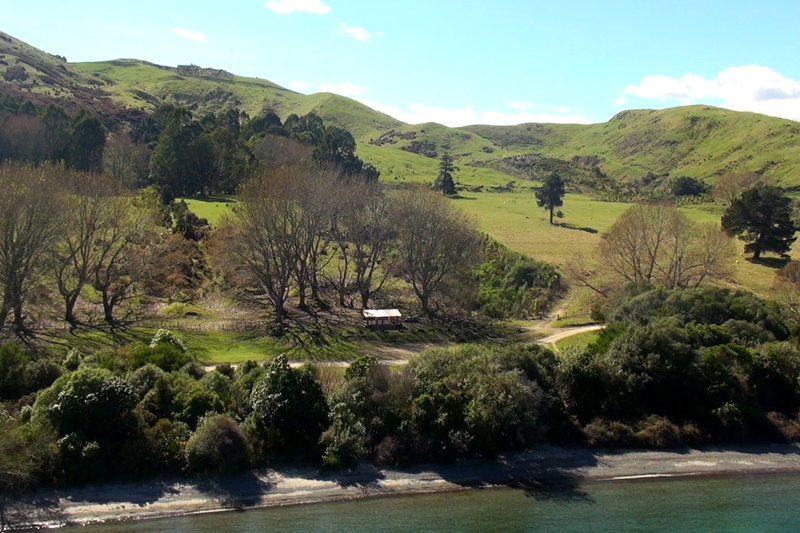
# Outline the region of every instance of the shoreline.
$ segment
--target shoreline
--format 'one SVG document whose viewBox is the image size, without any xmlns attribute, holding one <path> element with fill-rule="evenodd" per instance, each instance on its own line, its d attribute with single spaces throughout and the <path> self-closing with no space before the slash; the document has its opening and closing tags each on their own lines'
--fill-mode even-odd
<svg viewBox="0 0 800 533">
<path fill-rule="evenodd" d="M 206 477 L 90 486 L 72 489 L 38 491 L 21 500 L 7 502 L 6 517 L 11 529 L 33 529 L 183 516 L 195 514 L 319 503 L 497 487 L 506 487 L 532 491 L 571 490 L 586 482 L 620 482 L 681 477 L 756 474 L 775 474 L 800 472 L 800 445 L 772 445 L 657 451 L 627 450 L 571 449 L 549 446 L 541 446 L 525 452 L 503 455 L 495 461 L 470 460 L 449 465 L 425 464 L 403 469 L 379 469 L 365 464 L 346 472 L 322 472 L 313 468 L 287 468 L 251 471 L 234 477 Z"/>
</svg>

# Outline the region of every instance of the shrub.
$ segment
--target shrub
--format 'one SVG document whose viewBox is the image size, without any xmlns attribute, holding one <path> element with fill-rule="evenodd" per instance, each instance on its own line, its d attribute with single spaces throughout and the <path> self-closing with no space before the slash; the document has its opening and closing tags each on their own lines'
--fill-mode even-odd
<svg viewBox="0 0 800 533">
<path fill-rule="evenodd" d="M 25 365 L 29 360 L 29 358 L 18 344 L 6 343 L 0 346 L 0 398 L 17 398 L 23 394 L 23 377 Z"/>
<path fill-rule="evenodd" d="M 656 415 L 652 415 L 640 422 L 640 428 L 636 435 L 637 439 L 647 447 L 662 448 L 676 447 L 682 445 L 681 433 L 678 427 L 667 419 Z"/>
<path fill-rule="evenodd" d="M 214 415 L 203 419 L 198 426 L 197 430 L 193 433 L 186 446 L 186 460 L 187 468 L 193 472 L 234 473 L 246 469 L 249 463 L 247 442 L 240 428 L 236 422 L 224 415 Z"/>
<path fill-rule="evenodd" d="M 616 446 L 629 447 L 635 445 L 637 442 L 634 431 L 630 426 L 618 421 L 611 421 L 597 417 L 584 427 L 583 431 L 587 445 L 591 447 L 618 447 Z"/>
<path fill-rule="evenodd" d="M 328 424 L 328 407 L 320 385 L 311 372 L 306 369 L 292 369 L 284 355 L 280 355 L 270 363 L 265 375 L 255 384 L 249 398 L 249 404 L 251 411 L 249 429 L 253 431 L 248 436 L 259 459 L 264 459 L 274 454 L 292 458 L 313 457 L 317 452 L 321 434 Z"/>
<path fill-rule="evenodd" d="M 43 359 L 26 364 L 24 371 L 24 384 L 26 392 L 33 392 L 48 387 L 63 374 L 63 368 L 53 361 L 48 359 Z"/>
<path fill-rule="evenodd" d="M 129 384 L 140 401 L 153 387 L 158 379 L 164 372 L 161 368 L 151 363 L 140 367 L 129 376 L 127 380 Z"/>
<path fill-rule="evenodd" d="M 680 427 L 680 439 L 686 446 L 697 446 L 702 445 L 705 441 L 704 433 L 697 424 L 689 422 Z"/>
<path fill-rule="evenodd" d="M 169 372 L 180 369 L 185 365 L 192 361 L 192 357 L 177 346 L 169 342 L 160 342 L 149 346 L 141 345 L 132 350 L 130 356 L 130 367 L 137 368 L 148 364 L 152 364 L 160 368 L 164 371 Z"/>
<path fill-rule="evenodd" d="M 165 344 L 173 346 L 181 352 L 186 352 L 186 348 L 182 340 L 178 337 L 169 329 L 160 328 L 152 338 L 149 347 L 154 349 L 160 345 Z"/>
</svg>

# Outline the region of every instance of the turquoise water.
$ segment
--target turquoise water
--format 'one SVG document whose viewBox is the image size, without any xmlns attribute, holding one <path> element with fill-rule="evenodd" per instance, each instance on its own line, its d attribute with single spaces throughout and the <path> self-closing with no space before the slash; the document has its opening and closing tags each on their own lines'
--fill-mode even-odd
<svg viewBox="0 0 800 533">
<path fill-rule="evenodd" d="M 547 531 L 570 532 L 645 532 L 658 531 L 681 532 L 800 532 L 800 475 L 757 475 L 704 478 L 679 478 L 594 482 L 575 487 L 534 491 L 510 489 L 492 489 L 400 497 L 212 514 L 168 519 L 85 527 L 81 531 L 93 533 L 148 532 L 172 531 L 176 532 L 243 533 L 279 531 L 328 532 L 534 532 Z"/>
</svg>

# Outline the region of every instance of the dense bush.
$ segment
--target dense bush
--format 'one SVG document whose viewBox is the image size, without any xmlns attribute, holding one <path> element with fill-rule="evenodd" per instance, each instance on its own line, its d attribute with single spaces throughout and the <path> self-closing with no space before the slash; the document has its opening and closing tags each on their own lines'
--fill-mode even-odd
<svg viewBox="0 0 800 533">
<path fill-rule="evenodd" d="M 241 430 L 235 421 L 224 415 L 215 415 L 204 418 L 199 424 L 186 445 L 186 458 L 187 468 L 193 472 L 234 473 L 243 470 L 248 466 L 248 449 L 246 440 Z"/>
<path fill-rule="evenodd" d="M 133 410 L 136 403 L 135 393 L 125 381 L 104 369 L 83 368 L 59 377 L 53 385 L 39 394 L 33 408 L 32 423 L 36 425 L 51 425 L 56 432 L 61 477 L 73 483 L 100 480 L 117 477 L 129 477 L 131 473 L 122 460 L 124 447 L 129 439 L 139 431 L 140 423 Z"/>
<path fill-rule="evenodd" d="M 318 457 L 318 449 L 320 436 L 328 424 L 328 406 L 319 383 L 309 369 L 292 369 L 284 355 L 280 355 L 270 362 L 266 372 L 254 386 L 248 401 L 250 414 L 247 420 L 246 432 L 253 448 L 256 460 L 263 462 L 275 457 L 302 459 Z"/>
<path fill-rule="evenodd" d="M 520 318 L 539 317 L 546 313 L 554 301 L 565 292 L 566 286 L 560 275 L 552 265 L 527 258 L 511 252 L 501 245 L 486 238 L 483 244 L 482 250 L 483 260 L 474 270 L 478 283 L 477 306 L 486 315 L 493 318 Z"/>
</svg>

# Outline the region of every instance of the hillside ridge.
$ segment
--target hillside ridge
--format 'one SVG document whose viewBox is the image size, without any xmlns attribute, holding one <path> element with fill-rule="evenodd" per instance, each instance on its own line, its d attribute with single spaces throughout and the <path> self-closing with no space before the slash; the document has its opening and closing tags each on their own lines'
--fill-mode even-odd
<svg viewBox="0 0 800 533">
<path fill-rule="evenodd" d="M 301 94 L 262 78 L 242 77 L 218 68 L 193 65 L 170 67 L 130 58 L 86 63 L 70 63 L 63 57 L 45 52 L 0 31 L 0 93 L 19 98 L 28 98 L 38 105 L 56 101 L 71 111 L 84 106 L 96 112 L 110 129 L 134 113 L 148 112 L 162 104 L 180 105 L 199 115 L 237 107 L 252 116 L 270 108 L 283 118 L 291 114 L 317 113 L 325 120 L 351 131 L 358 142 L 360 156 L 380 169 L 385 180 L 428 181 L 435 176 L 437 159 L 446 150 L 463 169 L 458 178 L 464 186 L 504 186 L 513 179 L 540 179 L 550 171 L 563 172 L 576 184 L 595 175 L 618 182 L 665 180 L 686 175 L 711 184 L 725 173 L 758 172 L 787 187 L 800 187 L 800 122 L 751 113 L 734 111 L 706 105 L 684 106 L 659 110 L 639 109 L 621 111 L 605 123 L 581 124 L 528 123 L 511 126 L 474 125 L 452 129 L 436 123 L 407 124 L 352 99 L 331 93 Z"/>
</svg>

